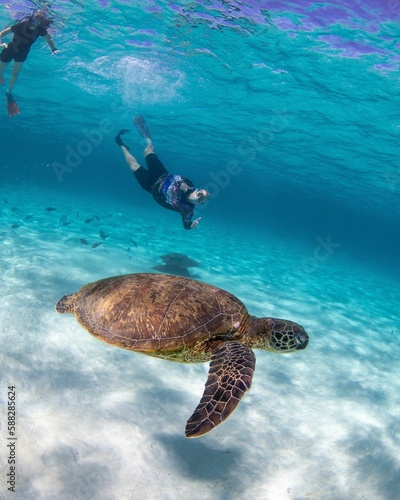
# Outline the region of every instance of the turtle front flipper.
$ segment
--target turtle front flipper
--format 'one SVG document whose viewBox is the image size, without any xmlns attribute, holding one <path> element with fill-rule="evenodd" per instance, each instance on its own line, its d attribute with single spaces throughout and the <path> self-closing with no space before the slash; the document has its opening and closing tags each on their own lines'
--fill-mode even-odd
<svg viewBox="0 0 400 500">
<path fill-rule="evenodd" d="M 186 437 L 198 437 L 208 432 L 221 423 L 234 411 L 246 391 L 250 389 L 254 372 L 256 359 L 252 350 L 240 342 L 226 342 L 212 354 L 208 377 L 202 399 L 192 415 L 187 422 L 185 433 Z"/>
</svg>

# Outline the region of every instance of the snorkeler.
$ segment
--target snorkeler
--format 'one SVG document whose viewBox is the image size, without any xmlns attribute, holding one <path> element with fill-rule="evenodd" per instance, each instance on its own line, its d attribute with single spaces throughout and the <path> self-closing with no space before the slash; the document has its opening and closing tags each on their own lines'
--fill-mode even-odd
<svg viewBox="0 0 400 500">
<path fill-rule="evenodd" d="M 126 161 L 141 187 L 147 192 L 151 193 L 156 202 L 165 208 L 179 212 L 185 229 L 195 229 L 198 225 L 201 217 L 192 221 L 193 212 L 196 204 L 202 204 L 207 200 L 209 193 L 204 189 L 196 189 L 191 181 L 178 175 L 173 175 L 168 172 L 155 153 L 150 133 L 143 116 L 139 116 L 134 119 L 134 124 L 145 139 L 147 144 L 144 152 L 147 169 L 143 168 L 129 152 L 129 148 L 122 142 L 121 135 L 130 131 L 126 129 L 122 129 L 115 138 L 115 142 L 120 146 L 124 155 Z"/>
<path fill-rule="evenodd" d="M 0 32 L 0 47 L 4 49 L 0 54 L 0 85 L 4 84 L 4 72 L 11 60 L 14 60 L 11 76 L 9 80 L 8 90 L 6 93 L 8 113 L 10 117 L 19 114 L 19 109 L 12 95 L 12 91 L 24 62 L 27 58 L 31 47 L 39 36 L 43 37 L 50 47 L 54 56 L 58 51 L 51 37 L 45 29 L 53 22 L 47 18 L 45 13 L 39 10 L 27 19 L 12 26 Z M 2 36 L 13 33 L 13 39 L 8 45 L 2 42 Z"/>
</svg>

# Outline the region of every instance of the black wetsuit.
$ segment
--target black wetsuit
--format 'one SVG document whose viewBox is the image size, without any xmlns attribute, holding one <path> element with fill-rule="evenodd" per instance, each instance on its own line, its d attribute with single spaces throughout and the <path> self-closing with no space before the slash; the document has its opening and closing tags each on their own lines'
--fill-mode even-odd
<svg viewBox="0 0 400 500">
<path fill-rule="evenodd" d="M 7 48 L 3 49 L 0 55 L 0 60 L 7 63 L 14 59 L 17 62 L 24 62 L 28 55 L 31 47 L 38 37 L 47 35 L 47 30 L 43 27 L 34 27 L 32 23 L 28 20 L 16 24 L 11 27 L 11 30 L 14 35 L 12 41 L 8 44 Z"/>
<path fill-rule="evenodd" d="M 145 158 L 148 169 L 141 167 L 133 173 L 143 189 L 151 193 L 156 202 L 165 208 L 179 212 L 182 217 L 182 221 L 185 229 L 191 229 L 192 220 L 195 205 L 188 200 L 188 195 L 194 191 L 194 185 L 190 180 L 177 175 L 170 174 L 166 169 L 155 153 L 150 153 Z M 191 188 L 185 193 L 179 188 L 183 182 Z"/>
</svg>

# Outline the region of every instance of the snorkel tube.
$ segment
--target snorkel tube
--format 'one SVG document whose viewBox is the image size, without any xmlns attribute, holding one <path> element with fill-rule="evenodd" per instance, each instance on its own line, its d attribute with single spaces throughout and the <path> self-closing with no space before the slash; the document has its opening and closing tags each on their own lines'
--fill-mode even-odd
<svg viewBox="0 0 400 500">
<path fill-rule="evenodd" d="M 31 23 L 37 27 L 45 28 L 52 24 L 53 20 L 47 17 L 47 13 L 46 12 L 42 10 L 38 10 L 28 17 L 27 20 Z"/>
</svg>

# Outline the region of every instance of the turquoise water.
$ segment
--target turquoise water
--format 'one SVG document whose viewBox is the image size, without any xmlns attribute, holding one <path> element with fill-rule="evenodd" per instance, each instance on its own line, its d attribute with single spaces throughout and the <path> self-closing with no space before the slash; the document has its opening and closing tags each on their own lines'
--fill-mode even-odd
<svg viewBox="0 0 400 500">
<path fill-rule="evenodd" d="M 398 94 L 400 4 L 396 1 L 336 2 L 114 2 L 53 2 L 49 8 L 55 20 L 51 33 L 60 52 L 54 58 L 44 40 L 36 41 L 13 92 L 22 113 L 9 119 L 4 105 L 1 129 L 0 193 L 2 300 L 0 311 L 1 359 L 1 443 L 0 498 L 7 498 L 7 453 L 5 435 L 7 385 L 16 385 L 18 396 L 17 498 L 60 499 L 246 498 L 279 499 L 397 499 L 399 487 L 399 260 L 400 172 Z M 256 350 L 257 366 L 252 388 L 229 420 L 199 440 L 185 440 L 184 425 L 201 397 L 208 365 L 179 365 L 116 349 L 91 338 L 71 316 L 60 316 L 53 310 L 57 299 L 88 282 L 111 275 L 152 271 L 164 253 L 180 252 L 198 261 L 201 267 L 190 270 L 197 278 L 228 290 L 241 298 L 253 315 L 284 317 L 301 323 L 311 336 L 307 350 L 286 357 Z M 142 162 L 144 143 L 131 122 L 136 114 L 146 116 L 158 154 L 168 168 L 210 189 L 211 201 L 197 212 L 202 218 L 196 231 L 184 231 L 178 215 L 160 208 L 134 181 L 113 138 L 120 128 L 132 128 L 125 141 Z M 23 2 L 17 5 L 0 1 L 0 29 L 5 28 L 41 3 Z"/>
</svg>

